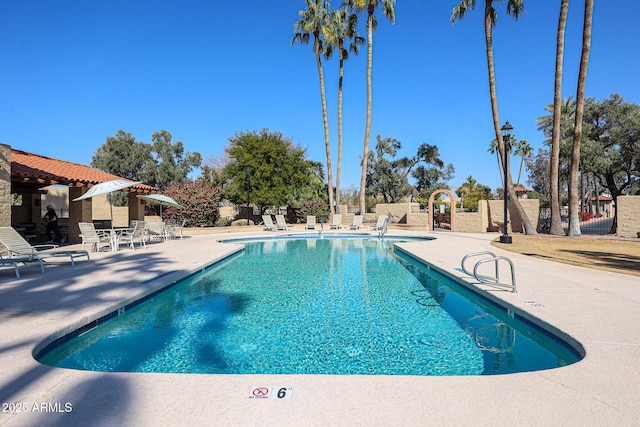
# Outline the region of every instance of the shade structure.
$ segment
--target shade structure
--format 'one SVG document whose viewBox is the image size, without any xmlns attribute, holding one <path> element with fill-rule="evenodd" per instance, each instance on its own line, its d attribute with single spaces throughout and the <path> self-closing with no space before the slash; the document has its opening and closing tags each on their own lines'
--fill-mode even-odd
<svg viewBox="0 0 640 427">
<path fill-rule="evenodd" d="M 160 204 L 160 216 L 162 219 L 162 206 L 169 206 L 179 208 L 183 208 L 180 204 L 172 198 L 168 196 L 161 194 L 151 194 L 147 195 L 138 195 L 137 198 L 150 202 L 154 202 Z"/>
<path fill-rule="evenodd" d="M 91 198 L 99 195 L 108 194 L 128 188 L 143 183 L 125 180 L 112 180 L 110 181 L 106 181 L 95 185 L 89 189 L 86 193 L 81 196 L 77 198 L 73 199 L 73 201 L 79 201 Z M 111 203 L 109 203 L 110 208 L 111 222 L 113 229 L 113 212 Z"/>
</svg>

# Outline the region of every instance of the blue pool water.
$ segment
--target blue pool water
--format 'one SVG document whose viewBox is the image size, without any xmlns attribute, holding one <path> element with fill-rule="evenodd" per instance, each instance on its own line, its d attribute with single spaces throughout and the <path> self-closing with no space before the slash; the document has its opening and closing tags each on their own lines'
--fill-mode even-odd
<svg viewBox="0 0 640 427">
<path fill-rule="evenodd" d="M 164 292 L 61 344 L 47 347 L 37 358 L 42 363 L 60 367 L 100 371 L 208 373 L 221 374 L 346 374 L 397 375 L 469 375 L 498 374 L 554 368 L 578 361 L 578 357 L 572 350 L 543 332 L 408 257 L 393 253 L 393 239 L 306 239 L 247 241 L 245 251 L 188 278 Z"/>
</svg>

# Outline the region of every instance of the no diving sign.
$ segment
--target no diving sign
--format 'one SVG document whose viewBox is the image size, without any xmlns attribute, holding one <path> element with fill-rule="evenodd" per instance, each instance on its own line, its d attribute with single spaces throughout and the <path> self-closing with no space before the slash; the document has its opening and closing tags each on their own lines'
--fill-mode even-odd
<svg viewBox="0 0 640 427">
<path fill-rule="evenodd" d="M 260 387 L 252 387 L 249 397 L 251 399 L 290 399 L 292 392 L 292 387 L 272 387 L 262 386 Z"/>
</svg>

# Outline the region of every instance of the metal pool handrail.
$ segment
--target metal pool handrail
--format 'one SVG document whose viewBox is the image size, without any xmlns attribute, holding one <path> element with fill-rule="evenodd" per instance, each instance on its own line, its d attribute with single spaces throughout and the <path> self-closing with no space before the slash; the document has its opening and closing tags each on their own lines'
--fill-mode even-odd
<svg viewBox="0 0 640 427">
<path fill-rule="evenodd" d="M 509 288 L 515 293 L 516 291 L 515 269 L 511 260 L 504 256 L 496 256 L 493 252 L 487 251 L 482 251 L 468 254 L 464 256 L 461 262 L 462 270 L 467 274 L 473 277 L 481 283 L 489 283 L 493 285 Z M 499 268 L 498 261 L 503 260 L 509 264 L 511 273 L 511 284 L 501 283 L 499 277 Z M 488 262 L 495 262 L 495 277 L 478 274 L 478 267 L 483 264 Z M 473 273 L 469 272 L 465 267 L 465 262 L 469 257 L 488 255 L 491 257 L 477 261 L 474 266 Z"/>
</svg>

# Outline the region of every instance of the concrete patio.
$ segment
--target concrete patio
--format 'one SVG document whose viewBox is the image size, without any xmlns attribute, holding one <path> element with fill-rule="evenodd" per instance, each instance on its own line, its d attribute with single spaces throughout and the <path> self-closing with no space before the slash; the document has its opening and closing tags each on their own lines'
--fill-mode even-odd
<svg viewBox="0 0 640 427">
<path fill-rule="evenodd" d="M 80 261 L 73 267 L 66 263 L 46 263 L 45 275 L 37 268 L 21 269 L 21 280 L 8 268 L 0 270 L 0 426 L 39 426 L 292 425 L 403 426 L 446 425 L 485 425 L 640 426 L 640 334 L 636 331 L 640 315 L 640 281 L 637 277 L 569 266 L 506 252 L 489 245 L 496 234 L 431 233 L 389 230 L 390 235 L 431 235 L 435 241 L 402 243 L 401 247 L 450 275 L 473 282 L 459 271 L 460 261 L 467 253 L 486 250 L 509 257 L 515 263 L 518 293 L 486 288 L 488 293 L 512 306 L 515 310 L 549 325 L 568 341 L 582 344 L 586 353 L 584 360 L 561 369 L 496 376 L 450 377 L 291 375 L 214 375 L 87 372 L 47 367 L 36 362 L 31 353 L 46 337 L 64 328 L 80 325 L 142 293 L 172 281 L 238 249 L 239 245 L 218 243 L 219 234 L 187 235 L 185 239 L 149 244 L 147 249 L 92 253 L 91 263 Z M 290 399 L 249 399 L 251 389 L 261 386 L 292 387 Z M 233 238 L 275 234 L 257 231 L 234 234 Z"/>
</svg>

